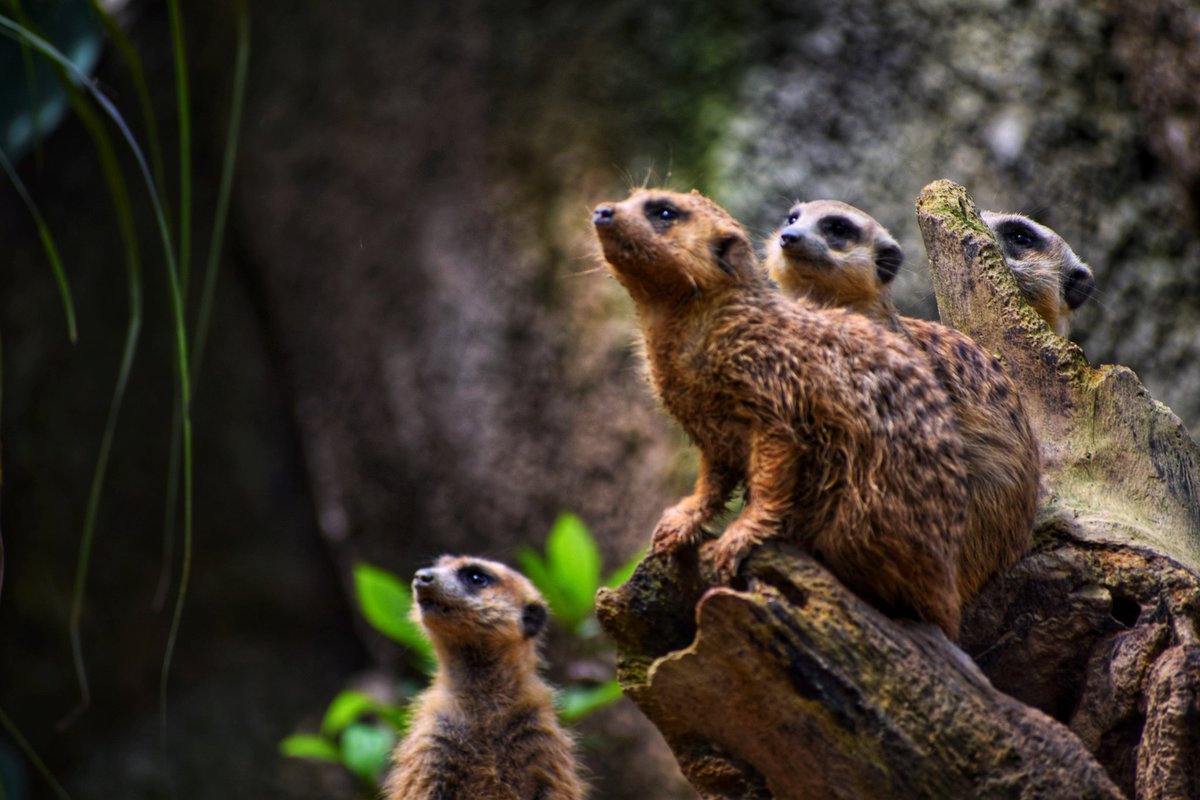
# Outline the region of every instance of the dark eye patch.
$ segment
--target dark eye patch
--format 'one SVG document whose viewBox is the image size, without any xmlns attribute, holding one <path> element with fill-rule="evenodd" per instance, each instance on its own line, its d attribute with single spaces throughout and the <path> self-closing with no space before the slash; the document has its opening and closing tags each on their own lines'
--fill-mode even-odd
<svg viewBox="0 0 1200 800">
<path fill-rule="evenodd" d="M 790 225 L 795 223 L 802 217 L 802 210 L 798 208 L 793 208 L 788 214 L 785 219 L 785 225 Z"/>
<path fill-rule="evenodd" d="M 474 592 L 493 584 L 497 581 L 496 576 L 488 570 L 478 565 L 469 564 L 460 567 L 457 573 L 459 580 L 469 592 Z"/>
<path fill-rule="evenodd" d="M 862 231 L 856 224 L 846 217 L 839 215 L 830 215 L 822 218 L 818 224 L 819 229 L 825 237 L 827 244 L 834 249 L 843 249 L 849 245 L 859 243 Z"/>
<path fill-rule="evenodd" d="M 689 215 L 673 203 L 664 199 L 650 199 L 643 205 L 644 213 L 653 228 L 659 233 L 663 233 L 677 222 L 687 219 Z"/>
<path fill-rule="evenodd" d="M 1033 249 L 1043 248 L 1045 244 L 1042 238 L 1030 225 L 1020 220 L 1010 220 L 1001 224 L 998 228 L 998 234 L 1002 245 L 1008 250 L 1015 252 L 1021 252 Z"/>
</svg>

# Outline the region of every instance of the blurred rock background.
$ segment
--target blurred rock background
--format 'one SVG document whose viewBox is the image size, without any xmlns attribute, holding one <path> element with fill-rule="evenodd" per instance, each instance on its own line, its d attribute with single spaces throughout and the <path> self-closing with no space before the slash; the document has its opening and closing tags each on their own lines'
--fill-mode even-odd
<svg viewBox="0 0 1200 800">
<path fill-rule="evenodd" d="M 11 191 L 0 192 L 4 585 L 0 600 L 0 702 L 75 798 L 349 797 L 337 771 L 279 757 L 276 743 L 293 730 L 315 727 L 330 696 L 368 669 L 397 667 L 396 649 L 367 630 L 349 603 L 349 568 L 363 559 L 405 575 L 440 552 L 471 551 L 512 562 L 518 545 L 538 545 L 559 510 L 577 511 L 597 534 L 610 570 L 643 545 L 660 510 L 689 486 L 693 458 L 643 386 L 633 341 L 632 306 L 595 260 L 588 210 L 645 182 L 710 193 L 765 239 L 794 198 L 836 197 L 861 206 L 891 228 L 908 254 L 899 303 L 909 314 L 934 315 L 912 204 L 922 185 L 941 176 L 966 184 L 982 207 L 1025 212 L 1059 231 L 1094 268 L 1100 291 L 1075 320 L 1075 337 L 1093 363 L 1126 363 L 1196 431 L 1200 431 L 1200 58 L 1200 14 L 1184 0 L 1052 2 L 776 2 L 660 4 L 459 0 L 444 4 L 258 0 L 241 152 L 211 345 L 195 400 L 197 469 L 196 562 L 170 694 L 168 739 L 159 743 L 158 674 L 169 616 L 151 609 L 159 577 L 172 381 L 163 269 L 148 219 L 143 220 L 147 322 L 101 510 L 83 631 L 95 703 L 71 729 L 53 726 L 77 702 L 66 629 L 83 506 L 124 332 L 126 300 L 120 244 L 100 173 L 84 130 L 72 116 L 19 166 L 57 236 L 80 310 L 80 344 L 67 343 L 54 284 L 28 215 Z M 232 10 L 223 3 L 184 2 L 196 123 L 197 210 L 213 207 L 232 65 Z M 629 705 L 622 704 L 585 721 L 583 739 L 598 798 L 687 797 L 669 755 Z M 160 4 L 136 1 L 126 12 L 171 143 L 173 102 L 167 17 Z M 97 66 L 101 81 L 132 120 L 136 107 L 120 60 L 107 48 Z M 51 796 L 32 778 L 31 797 Z"/>
</svg>

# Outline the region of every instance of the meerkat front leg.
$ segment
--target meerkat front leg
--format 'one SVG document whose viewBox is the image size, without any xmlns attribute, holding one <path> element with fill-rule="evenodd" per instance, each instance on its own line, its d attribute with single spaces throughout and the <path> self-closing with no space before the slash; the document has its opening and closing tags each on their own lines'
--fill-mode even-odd
<svg viewBox="0 0 1200 800">
<path fill-rule="evenodd" d="M 651 554 L 671 554 L 683 548 L 696 545 L 703 536 L 703 526 L 717 516 L 723 509 L 728 498 L 737 484 L 737 478 L 731 470 L 715 466 L 701 453 L 699 472 L 693 493 L 665 511 L 656 526 L 651 543 Z"/>
<path fill-rule="evenodd" d="M 751 435 L 749 463 L 746 480 L 746 504 L 742 512 L 711 548 L 710 554 L 715 572 L 722 580 L 728 580 L 735 575 L 740 564 L 754 546 L 769 538 L 779 535 L 783 519 L 794 501 L 797 477 L 797 465 L 800 454 L 790 428 L 781 427 L 756 432 Z"/>
</svg>

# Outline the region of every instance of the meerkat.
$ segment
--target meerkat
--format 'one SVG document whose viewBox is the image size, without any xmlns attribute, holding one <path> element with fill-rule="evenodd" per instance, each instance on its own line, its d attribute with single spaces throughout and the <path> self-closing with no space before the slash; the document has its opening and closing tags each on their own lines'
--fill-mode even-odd
<svg viewBox="0 0 1200 800">
<path fill-rule="evenodd" d="M 923 352 L 950 400 L 964 448 L 968 500 L 965 535 L 958 565 L 959 594 L 964 602 L 974 596 L 991 575 L 1014 564 L 1028 549 L 1041 486 L 1039 448 L 1015 387 L 996 359 L 966 335 L 936 323 L 899 316 L 891 302 L 889 285 L 904 262 L 903 251 L 886 229 L 870 215 L 840 201 L 818 200 L 794 205 L 767 244 L 766 266 L 769 274 L 789 296 L 802 297 L 825 307 L 845 307 L 905 335 Z"/>
<path fill-rule="evenodd" d="M 724 510 L 726 500 L 740 482 L 747 487 L 746 505 L 717 541 L 701 549 L 719 576 L 731 577 L 753 546 L 775 536 L 795 542 L 819 559 L 850 589 L 887 612 L 910 615 L 935 624 L 956 639 L 960 615 L 956 573 L 966 507 L 962 445 L 947 398 L 927 364 L 908 341 L 855 314 L 786 299 L 769 281 L 742 226 L 712 201 L 700 195 L 642 189 L 622 202 L 597 206 L 592 220 L 608 267 L 634 300 L 653 387 L 662 403 L 700 449 L 700 467 L 694 493 L 665 511 L 652 534 L 652 553 L 673 555 L 702 541 L 704 526 Z"/>
<path fill-rule="evenodd" d="M 1056 232 L 1020 214 L 983 211 L 980 216 L 993 232 L 1023 294 L 1031 305 L 1060 337 L 1067 337 L 1070 330 L 1070 319 L 1073 313 L 1090 299 L 1095 289 L 1095 279 L 1091 269 Z"/>
<path fill-rule="evenodd" d="M 524 576 L 502 564 L 472 557 L 442 556 L 433 567 L 417 570 L 414 580 L 414 616 L 433 642 L 439 664 L 432 685 L 416 700 L 409 733 L 393 753 L 394 766 L 385 789 L 388 800 L 574 800 L 585 797 L 585 787 L 578 775 L 571 740 L 557 722 L 551 689 L 538 675 L 537 639 L 549 616 L 544 600 Z"/>
</svg>

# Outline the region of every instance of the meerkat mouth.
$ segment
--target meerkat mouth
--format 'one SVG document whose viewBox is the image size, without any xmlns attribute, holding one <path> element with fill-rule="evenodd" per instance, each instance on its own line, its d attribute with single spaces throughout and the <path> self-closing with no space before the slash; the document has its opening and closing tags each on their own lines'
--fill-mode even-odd
<svg viewBox="0 0 1200 800">
<path fill-rule="evenodd" d="M 457 609 L 457 605 L 448 601 L 435 587 L 418 587 L 415 591 L 415 598 L 423 614 L 446 614 L 451 613 Z"/>
<path fill-rule="evenodd" d="M 458 609 L 458 606 L 449 605 L 430 598 L 418 599 L 418 603 L 422 616 L 447 616 L 456 613 Z"/>
</svg>

